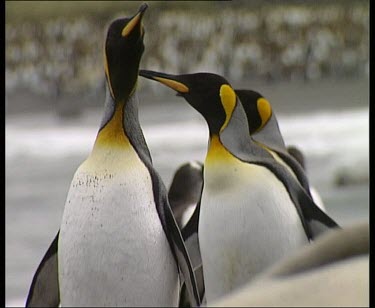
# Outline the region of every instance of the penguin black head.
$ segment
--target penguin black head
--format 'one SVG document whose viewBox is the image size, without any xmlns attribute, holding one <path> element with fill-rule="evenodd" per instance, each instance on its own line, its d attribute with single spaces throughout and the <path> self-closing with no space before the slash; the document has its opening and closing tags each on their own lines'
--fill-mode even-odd
<svg viewBox="0 0 375 308">
<path fill-rule="evenodd" d="M 112 98 L 116 101 L 120 101 L 129 97 L 135 88 L 138 75 L 139 63 L 144 50 L 144 45 L 143 41 L 144 33 L 144 29 L 142 23 L 142 18 L 146 9 L 148 8 L 147 4 L 143 4 L 132 18 L 122 18 L 114 20 L 109 26 L 104 48 L 104 67 L 108 85 Z"/>
<path fill-rule="evenodd" d="M 236 93 L 238 97 L 242 104 L 247 116 L 248 120 L 249 129 L 249 133 L 252 134 L 260 130 L 267 124 L 270 119 L 272 115 L 272 108 L 270 103 L 259 93 L 255 91 L 249 90 L 241 90 L 235 89 Z"/>
<path fill-rule="evenodd" d="M 177 95 L 184 97 L 187 102 L 194 108 L 203 115 L 207 122 L 210 130 L 210 135 L 217 134 L 224 128 L 231 115 L 236 104 L 236 95 L 233 89 L 227 80 L 221 76 L 210 73 L 201 73 L 178 75 L 174 75 L 151 71 L 145 70 L 140 70 L 139 75 L 143 77 L 157 81 L 177 91 Z"/>
</svg>

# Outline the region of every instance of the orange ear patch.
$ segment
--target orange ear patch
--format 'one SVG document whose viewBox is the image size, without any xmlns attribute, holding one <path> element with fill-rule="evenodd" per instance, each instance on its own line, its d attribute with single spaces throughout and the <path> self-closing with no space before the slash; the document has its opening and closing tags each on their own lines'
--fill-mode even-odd
<svg viewBox="0 0 375 308">
<path fill-rule="evenodd" d="M 221 131 L 227 126 L 230 119 L 232 115 L 236 102 L 236 95 L 234 91 L 229 85 L 225 84 L 220 87 L 220 94 L 221 102 L 225 111 L 226 115 L 226 118 L 224 123 L 222 127 L 221 126 Z"/>
<path fill-rule="evenodd" d="M 261 118 L 261 124 L 259 128 L 260 129 L 267 123 L 270 118 L 272 114 L 272 108 L 269 102 L 264 98 L 259 98 L 257 102 L 257 107 L 259 114 Z"/>
</svg>

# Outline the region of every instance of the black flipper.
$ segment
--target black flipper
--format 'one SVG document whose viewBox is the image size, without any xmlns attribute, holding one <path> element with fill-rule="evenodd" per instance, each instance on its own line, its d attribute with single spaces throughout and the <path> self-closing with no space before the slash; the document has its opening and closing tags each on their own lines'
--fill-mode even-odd
<svg viewBox="0 0 375 308">
<path fill-rule="evenodd" d="M 160 177 L 152 167 L 150 161 L 144 160 L 150 172 L 153 184 L 154 196 L 157 209 L 162 225 L 179 269 L 180 279 L 181 283 L 185 282 L 189 297 L 190 305 L 198 307 L 201 304 L 196 281 L 194 272 L 190 258 L 186 248 L 179 228 L 175 219 L 171 208 L 168 201 L 166 189 Z"/>
<path fill-rule="evenodd" d="M 182 234 L 184 241 L 193 235 L 193 234 L 198 232 L 199 215 L 200 213 L 201 197 L 191 217 L 187 223 L 183 229 L 182 227 Z M 202 189 L 203 191 L 203 186 Z"/>
<path fill-rule="evenodd" d="M 47 251 L 37 269 L 35 273 L 30 287 L 29 292 L 26 303 L 26 307 L 58 307 L 60 303 L 59 285 L 58 278 L 58 246 L 59 230 L 56 236 Z"/>
<path fill-rule="evenodd" d="M 292 156 L 287 152 L 285 151 L 276 151 L 276 152 L 280 157 L 292 170 L 296 176 L 299 181 L 301 185 L 305 190 L 308 195 L 312 198 L 312 196 L 310 190 L 310 185 L 306 174 L 305 171 L 299 162 Z"/>
<path fill-rule="evenodd" d="M 187 250 L 191 259 L 194 270 L 201 265 L 202 261 L 201 260 L 201 256 L 199 247 L 198 228 L 199 219 L 200 203 L 200 199 L 190 219 L 186 225 L 181 231 L 184 242 Z"/>
<path fill-rule="evenodd" d="M 184 241 L 187 250 L 190 258 L 195 275 L 197 285 L 201 301 L 204 295 L 204 286 L 202 262 L 199 248 L 198 235 L 198 221 L 200 206 L 200 201 L 203 185 L 203 164 L 195 160 L 196 167 L 190 162 L 181 165 L 176 171 L 171 184 L 168 195 L 169 202 L 177 222 L 181 221 L 183 211 L 186 210 L 186 204 L 196 204 L 192 217 L 188 221 L 181 229 L 182 222 L 180 224 L 180 228 Z M 185 284 L 183 284 L 181 293 L 180 306 L 184 307 L 189 306 L 188 294 L 186 290 Z"/>
<path fill-rule="evenodd" d="M 195 209 L 192 216 L 186 225 L 182 230 L 182 234 L 185 244 L 187 250 L 191 259 L 192 264 L 194 271 L 198 289 L 200 296 L 201 302 L 203 298 L 205 290 L 204 279 L 203 275 L 202 260 L 199 246 L 198 229 L 199 217 L 201 201 L 200 199 Z"/>
<path fill-rule="evenodd" d="M 298 197 L 300 207 L 307 225 L 310 230 L 311 239 L 314 239 L 322 234 L 332 228 L 341 228 L 337 223 L 317 206 L 310 197 L 303 193 Z"/>
<path fill-rule="evenodd" d="M 169 233 L 173 238 L 172 242 L 173 244 L 173 249 L 175 253 L 175 257 L 177 258 L 180 269 L 182 273 L 185 284 L 188 291 L 191 306 L 199 307 L 201 303 L 196 280 L 194 272 L 190 258 L 184 243 L 179 229 L 177 223 L 174 218 L 173 213 L 168 203 L 166 203 L 165 210 L 165 216 L 167 224 L 167 228 L 169 229 Z"/>
<path fill-rule="evenodd" d="M 275 174 L 284 185 L 289 193 L 290 196 L 294 203 L 299 214 L 309 240 L 313 240 L 330 229 L 335 228 L 340 228 L 340 226 L 330 217 L 317 206 L 312 199 L 303 188 L 299 182 L 294 180 L 282 165 L 261 161 L 258 164 L 266 166 L 269 170 Z"/>
</svg>

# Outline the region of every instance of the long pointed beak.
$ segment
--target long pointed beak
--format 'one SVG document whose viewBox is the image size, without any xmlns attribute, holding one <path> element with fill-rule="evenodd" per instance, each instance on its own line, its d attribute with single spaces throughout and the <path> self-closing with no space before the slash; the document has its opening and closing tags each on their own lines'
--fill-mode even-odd
<svg viewBox="0 0 375 308">
<path fill-rule="evenodd" d="M 165 85 L 178 92 L 179 93 L 186 93 L 190 92 L 188 86 L 183 83 L 179 80 L 178 81 L 178 76 L 168 74 L 164 73 L 147 70 L 139 70 L 139 75 L 146 78 L 157 81 Z"/>
<path fill-rule="evenodd" d="M 148 6 L 146 3 L 143 3 L 136 14 L 135 14 L 123 29 L 122 32 L 122 36 L 125 37 L 131 33 L 132 31 L 136 26 L 141 24 L 142 18 Z"/>
</svg>

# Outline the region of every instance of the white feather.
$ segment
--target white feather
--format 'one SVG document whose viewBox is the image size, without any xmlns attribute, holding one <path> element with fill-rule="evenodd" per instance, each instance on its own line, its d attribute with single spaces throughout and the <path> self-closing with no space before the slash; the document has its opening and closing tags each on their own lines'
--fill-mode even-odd
<svg viewBox="0 0 375 308">
<path fill-rule="evenodd" d="M 74 176 L 67 198 L 60 232 L 58 256 L 59 260 L 59 271 L 60 293 L 62 306 L 174 306 L 178 304 L 179 284 L 177 266 L 172 254 L 155 207 L 150 174 L 131 147 L 126 152 L 118 149 L 102 148 L 81 165 Z"/>
<path fill-rule="evenodd" d="M 198 233 L 203 267 L 207 302 L 208 304 L 251 280 L 259 273 L 274 263 L 285 257 L 299 247 L 308 243 L 306 235 L 296 209 L 285 188 L 269 170 L 260 166 L 243 163 L 237 160 L 226 165 L 220 164 L 204 167 L 204 188 L 202 198 Z"/>
</svg>

